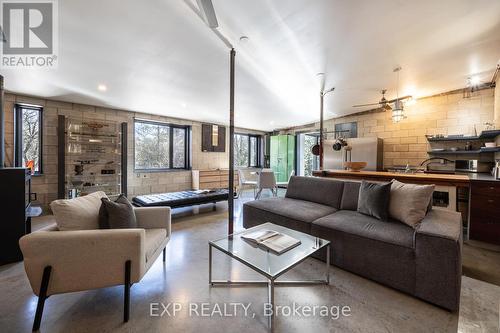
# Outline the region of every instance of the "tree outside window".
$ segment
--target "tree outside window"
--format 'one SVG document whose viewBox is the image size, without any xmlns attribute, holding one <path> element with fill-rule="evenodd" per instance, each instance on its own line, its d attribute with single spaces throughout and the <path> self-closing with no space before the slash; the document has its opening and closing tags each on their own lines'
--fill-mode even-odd
<svg viewBox="0 0 500 333">
<path fill-rule="evenodd" d="M 42 108 L 33 106 L 16 105 L 15 112 L 15 117 L 16 121 L 15 128 L 15 133 L 16 137 L 15 142 L 15 165 L 18 167 L 23 167 L 31 169 L 34 174 L 42 174 Z"/>
<path fill-rule="evenodd" d="M 258 167 L 260 164 L 260 137 L 255 135 L 241 134 L 234 134 L 234 162 L 236 167 Z"/>
<path fill-rule="evenodd" d="M 186 146 L 190 129 L 186 126 L 173 125 L 135 120 L 135 169 L 138 170 L 188 169 L 188 150 Z"/>
</svg>

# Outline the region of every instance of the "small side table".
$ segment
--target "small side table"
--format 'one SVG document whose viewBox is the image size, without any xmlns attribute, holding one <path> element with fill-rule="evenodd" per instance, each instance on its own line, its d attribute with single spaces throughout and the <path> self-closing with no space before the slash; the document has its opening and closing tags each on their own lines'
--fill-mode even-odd
<svg viewBox="0 0 500 333">
<path fill-rule="evenodd" d="M 42 208 L 39 206 L 30 206 L 26 213 L 27 214 L 26 225 L 26 234 L 32 233 L 31 232 L 31 218 L 34 217 L 40 216 L 42 213 Z"/>
</svg>

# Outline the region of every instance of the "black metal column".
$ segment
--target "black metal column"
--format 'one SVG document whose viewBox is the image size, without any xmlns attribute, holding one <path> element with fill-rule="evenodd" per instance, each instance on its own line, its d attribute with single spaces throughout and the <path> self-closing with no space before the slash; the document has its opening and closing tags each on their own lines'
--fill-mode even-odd
<svg viewBox="0 0 500 333">
<path fill-rule="evenodd" d="M 323 123 L 323 110 L 324 94 L 322 90 L 320 93 L 320 136 L 319 143 L 320 169 L 321 171 L 323 168 L 323 130 L 324 132 Z"/>
<path fill-rule="evenodd" d="M 230 52 L 230 116 L 229 139 L 229 182 L 228 205 L 229 214 L 228 219 L 228 234 L 232 234 L 234 225 L 234 96 L 235 74 L 235 51 L 233 47 Z"/>
<path fill-rule="evenodd" d="M 4 79 L 2 75 L 0 75 L 0 168 L 3 168 L 5 165 L 5 135 L 4 137 L 5 129 L 4 131 L 5 125 L 4 104 Z"/>
<path fill-rule="evenodd" d="M 66 197 L 65 180 L 65 131 L 66 121 L 65 116 L 59 114 L 58 119 L 58 125 L 57 129 L 58 141 L 58 199 L 63 199 Z"/>
<path fill-rule="evenodd" d="M 128 194 L 128 185 L 127 181 L 128 171 L 128 145 L 127 147 L 128 141 L 128 123 L 124 121 L 121 125 L 121 134 L 122 132 L 121 139 L 121 191 L 126 197 Z"/>
</svg>

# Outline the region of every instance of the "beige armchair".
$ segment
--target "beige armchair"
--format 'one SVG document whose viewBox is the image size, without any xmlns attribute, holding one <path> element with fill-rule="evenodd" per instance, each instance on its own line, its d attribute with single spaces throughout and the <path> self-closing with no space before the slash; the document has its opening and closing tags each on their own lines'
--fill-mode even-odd
<svg viewBox="0 0 500 333">
<path fill-rule="evenodd" d="M 163 250 L 163 261 L 165 261 L 165 248 L 170 238 L 171 232 L 170 207 L 150 207 L 146 208 L 134 208 L 139 228 L 135 229 L 115 229 L 64 231 L 60 231 L 55 227 L 51 227 L 23 236 L 20 240 L 20 245 L 24 258 L 25 269 L 33 291 L 39 297 L 33 327 L 33 331 L 39 330 L 45 299 L 52 295 L 120 285 L 124 284 L 124 321 L 128 322 L 130 305 L 130 288 L 133 283 L 139 282 Z"/>
</svg>

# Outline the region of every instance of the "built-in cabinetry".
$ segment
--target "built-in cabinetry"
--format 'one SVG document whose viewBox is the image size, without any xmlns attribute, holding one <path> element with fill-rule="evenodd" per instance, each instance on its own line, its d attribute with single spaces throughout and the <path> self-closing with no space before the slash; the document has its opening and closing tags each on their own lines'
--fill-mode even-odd
<svg viewBox="0 0 500 333">
<path fill-rule="evenodd" d="M 59 179 L 58 198 L 72 198 L 103 190 L 108 196 L 115 196 L 126 192 L 127 187 L 126 166 L 126 159 L 127 153 L 126 144 L 127 124 L 109 121 L 86 120 L 59 116 L 58 129 L 58 137 L 59 150 L 58 157 L 58 175 Z"/>
<path fill-rule="evenodd" d="M 229 169 L 210 169 L 208 170 L 192 170 L 192 186 L 194 190 L 199 190 L 229 188 Z M 235 170 L 234 177 L 234 182 L 235 190 L 238 185 L 238 174 Z"/>
<path fill-rule="evenodd" d="M 471 181 L 470 212 L 469 239 L 478 240 L 496 244 L 500 244 L 500 181 Z"/>
</svg>

